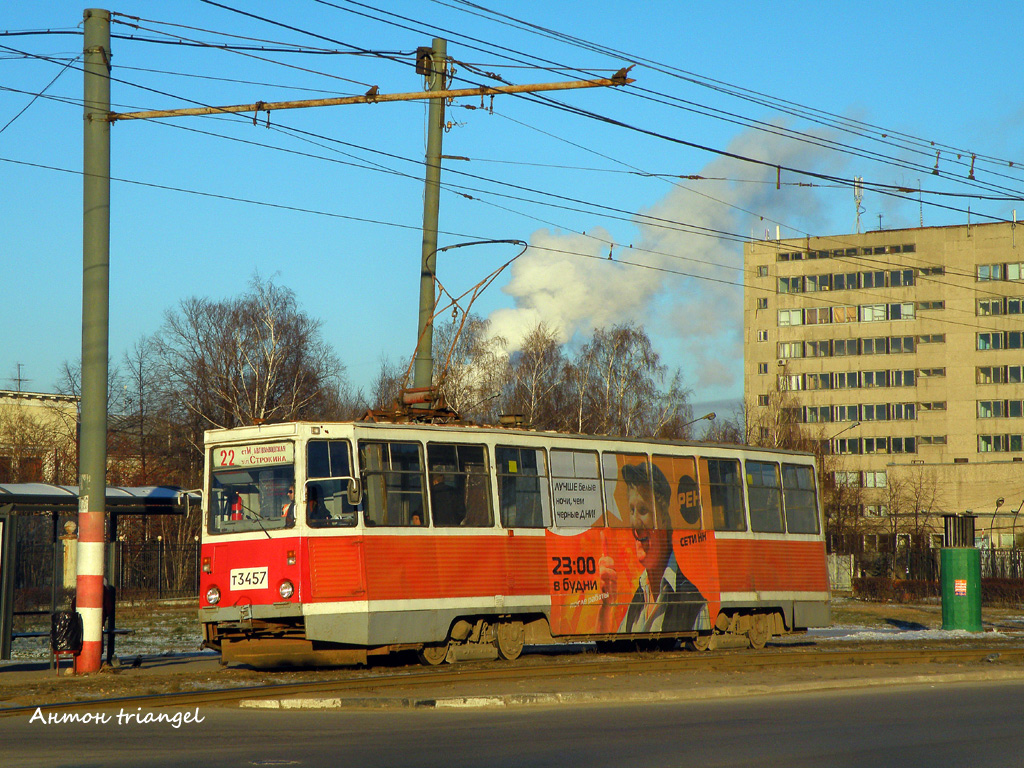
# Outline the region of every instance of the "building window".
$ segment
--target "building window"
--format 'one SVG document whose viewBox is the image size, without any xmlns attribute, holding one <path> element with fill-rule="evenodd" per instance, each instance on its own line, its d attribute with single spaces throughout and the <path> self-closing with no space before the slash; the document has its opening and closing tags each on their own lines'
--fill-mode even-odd
<svg viewBox="0 0 1024 768">
<path fill-rule="evenodd" d="M 758 365 L 758 374 L 768 374 L 768 364 L 765 362 L 759 362 Z"/>
<path fill-rule="evenodd" d="M 866 288 L 885 288 L 885 272 L 881 271 L 874 271 L 872 272 L 865 272 L 861 273 L 861 287 Z"/>
<path fill-rule="evenodd" d="M 887 354 L 887 337 L 872 337 L 870 338 L 865 338 L 861 340 L 861 354 L 867 355 L 878 354 Z"/>
<path fill-rule="evenodd" d="M 1020 298 L 1006 298 L 1006 314 L 1024 314 L 1024 301 Z"/>
<path fill-rule="evenodd" d="M 981 419 L 988 418 L 998 418 L 1006 416 L 1006 402 L 1001 400 L 981 400 L 977 402 L 977 418 Z"/>
<path fill-rule="evenodd" d="M 859 438 L 839 438 L 834 441 L 834 453 L 838 455 L 851 455 L 860 453 L 860 442 Z"/>
<path fill-rule="evenodd" d="M 769 395 L 765 394 L 758 394 L 758 406 L 765 407 L 769 405 Z"/>
<path fill-rule="evenodd" d="M 809 275 L 805 276 L 805 291 L 809 292 L 828 291 L 831 287 L 831 275 L 827 274 L 819 274 L 817 275 Z"/>
<path fill-rule="evenodd" d="M 1018 365 L 1014 366 L 1012 365 L 1006 367 L 1006 379 L 1008 383 L 1024 383 L 1024 366 Z"/>
<path fill-rule="evenodd" d="M 993 350 L 1002 349 L 1004 345 L 1004 341 L 1002 332 L 983 332 L 977 334 L 977 350 Z"/>
<path fill-rule="evenodd" d="M 911 454 L 916 453 L 916 437 L 892 437 L 890 441 L 891 451 L 894 454 L 900 453 L 907 454 Z"/>
<path fill-rule="evenodd" d="M 935 301 L 921 301 L 916 303 L 916 308 L 919 310 L 941 310 L 945 308 L 945 304 L 944 300 L 937 300 Z"/>
<path fill-rule="evenodd" d="M 780 327 L 795 326 L 803 325 L 803 311 L 800 309 L 787 309 L 778 311 L 778 324 Z"/>
<path fill-rule="evenodd" d="M 757 266 L 757 277 L 768 277 L 768 266 Z"/>
<path fill-rule="evenodd" d="M 803 342 L 795 341 L 797 342 L 779 342 L 777 345 L 777 356 L 781 359 L 798 358 L 803 357 Z"/>
<path fill-rule="evenodd" d="M 860 487 L 860 474 L 855 471 L 838 471 L 834 473 L 834 482 L 837 487 Z"/>
<path fill-rule="evenodd" d="M 976 383 L 980 385 L 991 384 L 1005 383 L 1006 379 L 1006 368 L 1002 366 L 980 366 L 976 368 Z"/>
<path fill-rule="evenodd" d="M 928 335 L 921 335 L 917 336 L 917 345 L 928 344 L 945 343 L 945 334 L 932 334 Z"/>
<path fill-rule="evenodd" d="M 891 371 L 890 381 L 892 387 L 910 386 L 914 386 L 915 382 L 915 369 L 903 369 L 901 370 L 895 370 Z"/>
<path fill-rule="evenodd" d="M 918 403 L 918 406 L 921 411 L 946 411 L 946 401 L 927 401 Z"/>
<path fill-rule="evenodd" d="M 805 356 L 810 357 L 825 357 L 829 356 L 829 343 L 826 339 L 821 341 L 809 341 L 805 343 Z"/>
<path fill-rule="evenodd" d="M 1024 341 L 1024 332 L 1018 331 L 1008 331 L 1006 334 L 1006 349 L 1022 349 L 1022 341 Z"/>
<path fill-rule="evenodd" d="M 910 286 L 914 285 L 914 269 L 905 269 L 903 270 L 896 270 L 890 271 L 890 284 L 892 287 L 903 286 Z"/>
<path fill-rule="evenodd" d="M 977 281 L 991 281 L 1003 279 L 1003 264 L 989 264 L 987 265 L 977 265 Z"/>
<path fill-rule="evenodd" d="M 878 371 L 864 371 L 861 375 L 861 386 L 865 388 L 874 388 L 887 386 L 887 371 L 882 370 Z"/>
<path fill-rule="evenodd" d="M 768 299 L 763 297 L 759 297 L 756 301 L 756 307 L 758 310 L 767 309 L 768 303 Z"/>
<path fill-rule="evenodd" d="M 794 276 L 792 277 L 782 277 L 778 278 L 778 293 L 782 294 L 789 293 L 803 293 L 803 280 L 802 276 Z"/>
<path fill-rule="evenodd" d="M 907 353 L 914 353 L 916 345 L 914 336 L 898 336 L 889 338 L 889 345 L 890 353 L 896 354 Z"/>
<path fill-rule="evenodd" d="M 765 440 L 769 439 L 770 435 L 770 431 L 768 427 L 759 427 L 759 436 L 761 440 Z"/>
<path fill-rule="evenodd" d="M 868 488 L 885 488 L 887 483 L 886 472 L 884 471 L 865 471 L 863 474 L 863 487 Z"/>
<path fill-rule="evenodd" d="M 916 417 L 916 403 L 892 403 L 892 418 L 895 420 L 914 420 Z"/>
<path fill-rule="evenodd" d="M 1012 263 L 1006 265 L 1005 275 L 1007 280 L 1018 281 L 1024 278 L 1024 263 Z"/>
<path fill-rule="evenodd" d="M 858 388 L 859 385 L 857 372 L 838 372 L 834 374 L 834 384 L 836 389 L 853 388 Z"/>
<path fill-rule="evenodd" d="M 933 436 L 919 436 L 918 440 L 921 445 L 947 445 L 947 439 L 945 435 L 935 435 Z"/>
<path fill-rule="evenodd" d="M 831 280 L 834 290 L 857 289 L 859 285 L 858 273 L 841 273 L 831 275 Z"/>
<path fill-rule="evenodd" d="M 798 391 L 803 389 L 803 380 L 801 375 L 797 374 L 778 375 L 778 387 L 779 391 Z"/>
<path fill-rule="evenodd" d="M 830 307 L 821 307 L 819 308 L 810 308 L 805 310 L 804 324 L 821 324 L 830 323 L 832 314 Z"/>
<path fill-rule="evenodd" d="M 916 370 L 918 378 L 937 378 L 945 376 L 945 367 L 939 367 L 937 368 L 924 368 Z"/>
<path fill-rule="evenodd" d="M 978 435 L 978 452 L 982 453 L 993 452 L 1003 452 L 1007 451 L 1008 442 L 1007 435 L 1003 434 L 997 435 Z"/>
<path fill-rule="evenodd" d="M 1003 298 L 987 298 L 977 300 L 977 315 L 982 316 L 986 316 L 999 315 L 1003 314 Z"/>
<path fill-rule="evenodd" d="M 886 304 L 870 304 L 868 305 L 861 305 L 859 308 L 861 322 L 874 322 L 886 320 Z"/>
<path fill-rule="evenodd" d="M 940 267 L 929 267 L 917 268 L 917 276 L 935 276 L 944 274 L 944 267 L 938 266 Z"/>
<path fill-rule="evenodd" d="M 858 350 L 857 339 L 837 339 L 833 341 L 833 355 L 838 356 L 850 356 L 858 354 Z"/>
<path fill-rule="evenodd" d="M 826 423 L 831 422 L 831 406 L 808 406 L 804 408 L 804 423 Z"/>
<path fill-rule="evenodd" d="M 1024 401 L 1020 400 L 1009 400 L 1007 403 L 1007 416 L 1011 418 L 1021 418 L 1024 414 Z"/>
<path fill-rule="evenodd" d="M 757 330 L 757 342 L 768 342 L 768 330 Z"/>
<path fill-rule="evenodd" d="M 863 438 L 863 454 L 880 454 L 889 453 L 889 445 L 888 438 L 884 437 L 876 437 L 872 438 Z"/>
<path fill-rule="evenodd" d="M 887 404 L 865 404 L 861 406 L 862 420 L 867 421 L 880 421 L 887 420 Z"/>
<path fill-rule="evenodd" d="M 887 505 L 875 504 L 864 505 L 864 512 L 865 516 L 874 517 L 885 517 L 888 513 Z"/>
<path fill-rule="evenodd" d="M 835 323 L 844 323 L 857 322 L 857 307 L 853 306 L 837 306 L 832 308 L 832 321 Z"/>
<path fill-rule="evenodd" d="M 827 390 L 831 389 L 831 373 L 810 373 L 805 375 L 806 390 Z"/>
<path fill-rule="evenodd" d="M 890 320 L 911 320 L 915 319 L 915 305 L 910 301 L 905 303 L 896 303 L 888 305 L 888 314 Z"/>
<path fill-rule="evenodd" d="M 837 422 L 848 421 L 859 421 L 859 407 L 856 405 L 837 405 L 835 408 L 835 419 Z"/>
</svg>

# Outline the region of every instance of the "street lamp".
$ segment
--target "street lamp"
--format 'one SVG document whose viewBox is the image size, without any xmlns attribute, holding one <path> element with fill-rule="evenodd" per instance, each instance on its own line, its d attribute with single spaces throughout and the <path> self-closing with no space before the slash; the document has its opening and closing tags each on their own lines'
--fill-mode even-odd
<svg viewBox="0 0 1024 768">
<path fill-rule="evenodd" d="M 694 419 L 682 425 L 681 425 L 680 429 L 683 429 L 699 421 L 704 420 L 713 421 L 716 417 L 716 412 L 710 412 L 696 419 Z"/>
<path fill-rule="evenodd" d="M 996 506 L 990 523 L 989 538 L 990 536 L 990 550 L 995 550 L 995 544 L 994 523 L 996 515 L 1004 502 L 1004 497 L 999 497 L 996 502 Z"/>
<path fill-rule="evenodd" d="M 1022 508 L 1024 508 L 1024 500 L 1022 500 L 1021 504 L 1018 508 L 1014 513 L 1014 517 L 1012 529 L 1013 548 L 1016 549 L 1016 536 L 1015 531 L 1017 520 Z"/>
</svg>

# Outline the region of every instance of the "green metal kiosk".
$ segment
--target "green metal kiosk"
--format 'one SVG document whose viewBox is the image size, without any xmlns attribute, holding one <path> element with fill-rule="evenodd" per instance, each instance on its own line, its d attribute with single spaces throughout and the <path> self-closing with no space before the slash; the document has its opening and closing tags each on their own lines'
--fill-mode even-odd
<svg viewBox="0 0 1024 768">
<path fill-rule="evenodd" d="M 974 545 L 975 517 L 969 514 L 944 516 L 944 546 L 940 554 L 942 613 L 942 629 L 947 630 L 959 629 L 974 632 L 982 632 L 981 611 L 981 553 Z"/>
</svg>

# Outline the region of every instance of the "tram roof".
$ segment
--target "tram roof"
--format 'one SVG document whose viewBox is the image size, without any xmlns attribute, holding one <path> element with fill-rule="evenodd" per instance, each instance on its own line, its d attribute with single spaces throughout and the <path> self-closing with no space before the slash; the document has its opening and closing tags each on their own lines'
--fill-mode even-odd
<svg viewBox="0 0 1024 768">
<path fill-rule="evenodd" d="M 199 494 L 171 486 L 156 486 L 128 487 L 106 486 L 106 508 L 109 512 L 121 515 L 150 514 L 186 514 L 188 506 L 200 504 Z M 79 509 L 79 488 L 75 486 L 56 485 L 41 483 L 20 483 L 16 484 L 0 484 L 0 509 L 11 507 L 15 512 L 30 513 L 77 513 Z"/>
<path fill-rule="evenodd" d="M 287 422 L 208 430 L 206 434 L 206 443 L 217 443 L 234 440 L 297 436 L 324 438 L 332 437 L 331 428 L 351 428 L 361 430 L 401 431 L 418 430 L 429 432 L 458 433 L 467 435 L 480 434 L 491 436 L 511 435 L 539 439 L 594 441 L 609 443 L 643 444 L 681 448 L 722 450 L 731 451 L 742 450 L 746 451 L 803 456 L 813 456 L 811 452 L 747 445 L 674 440 L 654 438 L 595 435 L 505 427 L 494 425 L 438 424 L 405 422 L 345 421 L 341 422 Z"/>
</svg>

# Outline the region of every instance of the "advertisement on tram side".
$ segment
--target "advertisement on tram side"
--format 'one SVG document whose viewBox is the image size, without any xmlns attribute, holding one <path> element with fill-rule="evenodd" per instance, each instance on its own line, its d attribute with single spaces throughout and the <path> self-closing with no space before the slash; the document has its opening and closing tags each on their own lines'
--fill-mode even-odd
<svg viewBox="0 0 1024 768">
<path fill-rule="evenodd" d="M 601 456 L 601 473 L 597 472 L 597 458 L 578 453 L 572 462 L 560 467 L 552 455 L 552 505 L 555 527 L 547 533 L 552 601 L 551 627 L 556 634 L 588 634 L 674 632 L 710 629 L 710 616 L 716 615 L 719 602 L 718 566 L 710 520 L 702 525 L 700 490 L 693 458 L 606 453 Z M 600 485 L 603 481 L 607 507 L 602 509 Z"/>
</svg>

